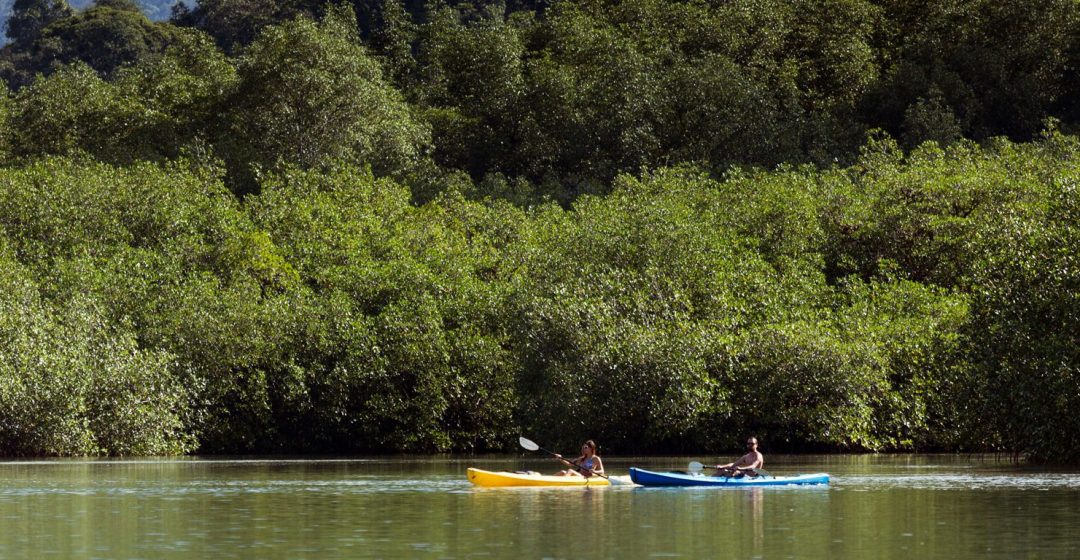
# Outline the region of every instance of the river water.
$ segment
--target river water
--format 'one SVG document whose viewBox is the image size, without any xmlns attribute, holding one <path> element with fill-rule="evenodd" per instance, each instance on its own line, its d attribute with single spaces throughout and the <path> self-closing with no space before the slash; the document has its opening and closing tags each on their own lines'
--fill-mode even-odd
<svg viewBox="0 0 1080 560">
<path fill-rule="evenodd" d="M 990 558 L 1080 558 L 1080 472 L 1029 468 L 986 456 L 770 456 L 768 466 L 774 475 L 828 471 L 834 479 L 828 487 L 655 489 L 638 487 L 519 489 L 479 489 L 466 482 L 465 468 L 557 470 L 555 463 L 534 457 L 425 457 L 301 460 L 254 459 L 64 460 L 0 462 L 0 558 L 618 558 Z M 685 468 L 690 460 L 716 460 L 708 457 L 608 458 L 604 461 L 611 474 L 624 474 L 630 465 L 662 470 Z"/>
</svg>

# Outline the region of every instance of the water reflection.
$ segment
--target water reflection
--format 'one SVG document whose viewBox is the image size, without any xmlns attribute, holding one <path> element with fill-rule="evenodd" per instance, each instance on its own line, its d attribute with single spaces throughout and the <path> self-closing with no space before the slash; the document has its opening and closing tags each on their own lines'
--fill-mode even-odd
<svg viewBox="0 0 1080 560">
<path fill-rule="evenodd" d="M 764 534 L 764 515 L 763 511 L 764 493 L 764 488 L 750 488 L 745 492 L 751 513 L 752 517 L 753 535 L 753 557 L 759 557 L 763 554 Z"/>
<path fill-rule="evenodd" d="M 1080 521 L 1080 475 L 945 457 L 827 457 L 816 463 L 804 457 L 784 462 L 792 472 L 832 471 L 835 482 L 829 487 L 709 489 L 581 488 L 479 489 L 465 481 L 465 468 L 471 464 L 539 470 L 548 465 L 514 458 L 451 458 L 311 461 L 60 461 L 0 463 L 0 558 L 29 557 L 193 558 L 214 557 L 303 558 L 641 557 L 822 558 L 907 558 L 914 554 L 956 558 L 1003 556 L 1068 558 L 1080 556 L 1074 529 Z M 624 472 L 629 463 L 651 466 L 649 460 L 609 459 L 609 470 Z M 678 458 L 650 460 L 660 468 L 687 463 Z"/>
</svg>

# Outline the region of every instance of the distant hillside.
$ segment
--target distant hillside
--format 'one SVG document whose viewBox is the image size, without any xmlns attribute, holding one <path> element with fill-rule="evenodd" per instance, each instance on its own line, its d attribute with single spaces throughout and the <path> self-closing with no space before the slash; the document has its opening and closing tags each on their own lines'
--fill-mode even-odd
<svg viewBox="0 0 1080 560">
<path fill-rule="evenodd" d="M 179 0 L 136 0 L 136 2 L 147 16 L 152 20 L 158 21 L 168 19 L 171 12 L 171 7 Z M 14 0 L 0 0 L 0 34 L 6 43 L 6 24 L 9 17 Z M 93 0 L 68 0 L 69 5 L 77 9 L 83 9 L 93 4 Z M 195 4 L 194 0 L 184 3 Z"/>
</svg>

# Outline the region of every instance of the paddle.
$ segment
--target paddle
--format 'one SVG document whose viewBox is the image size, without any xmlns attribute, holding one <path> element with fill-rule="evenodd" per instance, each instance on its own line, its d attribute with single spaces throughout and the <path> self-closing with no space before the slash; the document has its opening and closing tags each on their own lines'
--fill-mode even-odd
<svg viewBox="0 0 1080 560">
<path fill-rule="evenodd" d="M 519 437 L 519 444 L 525 449 L 531 451 L 536 451 L 538 450 L 546 452 L 559 460 L 595 475 L 599 476 L 610 481 L 611 479 L 607 476 L 580 465 L 577 465 L 565 459 L 560 457 L 555 453 L 546 449 L 542 448 L 534 442 L 524 437 Z"/>
<path fill-rule="evenodd" d="M 695 473 L 700 472 L 705 466 L 701 463 L 697 461 L 693 461 L 689 463 L 688 468 L 689 471 Z M 750 470 L 759 476 L 763 476 L 767 477 L 774 478 L 769 472 L 763 469 L 756 468 Z"/>
</svg>

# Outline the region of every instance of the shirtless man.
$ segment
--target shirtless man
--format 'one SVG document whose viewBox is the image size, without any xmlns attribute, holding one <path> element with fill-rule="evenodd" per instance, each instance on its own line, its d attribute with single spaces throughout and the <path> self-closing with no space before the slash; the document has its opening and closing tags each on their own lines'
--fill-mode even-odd
<svg viewBox="0 0 1080 560">
<path fill-rule="evenodd" d="M 735 461 L 724 465 L 718 465 L 713 476 L 739 477 L 744 476 L 747 472 L 756 477 L 755 469 L 763 468 L 764 457 L 758 450 L 758 442 L 756 437 L 750 437 L 746 443 L 748 452 Z"/>
</svg>

